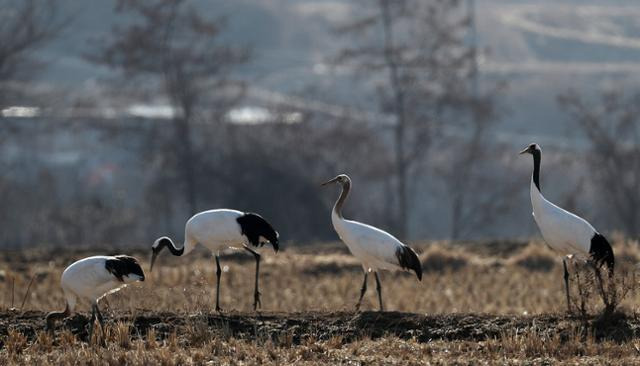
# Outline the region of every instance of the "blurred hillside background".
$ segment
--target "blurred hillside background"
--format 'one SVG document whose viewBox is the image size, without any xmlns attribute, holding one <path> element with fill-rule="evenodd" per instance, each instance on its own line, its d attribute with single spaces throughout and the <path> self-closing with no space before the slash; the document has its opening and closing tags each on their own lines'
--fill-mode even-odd
<svg viewBox="0 0 640 366">
<path fill-rule="evenodd" d="M 640 4 L 634 1 L 424 0 L 261 0 L 144 1 L 0 0 L 0 248 L 40 245 L 150 245 L 153 239 L 165 233 L 182 240 L 185 220 L 200 209 L 225 207 L 261 213 L 279 229 L 283 239 L 302 243 L 335 239 L 329 213 L 338 192 L 318 184 L 344 171 L 353 178 L 354 187 L 345 215 L 382 227 L 407 240 L 512 238 L 538 235 L 528 198 L 532 159 L 516 154 L 531 141 L 543 146 L 542 190 L 549 199 L 585 217 L 604 233 L 615 231 L 637 238 L 640 228 L 640 94 L 637 86 L 640 73 Z"/>
</svg>

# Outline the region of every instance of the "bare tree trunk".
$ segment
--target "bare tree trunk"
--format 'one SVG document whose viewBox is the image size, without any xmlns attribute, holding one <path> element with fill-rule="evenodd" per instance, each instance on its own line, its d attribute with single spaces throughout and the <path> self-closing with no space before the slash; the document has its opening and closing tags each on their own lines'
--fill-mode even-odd
<svg viewBox="0 0 640 366">
<path fill-rule="evenodd" d="M 185 116 L 176 120 L 177 135 L 180 141 L 180 155 L 178 160 L 179 168 L 184 174 L 183 178 L 184 180 L 183 184 L 185 197 L 188 207 L 190 215 L 195 214 L 197 209 L 196 203 L 197 201 L 195 168 L 194 163 L 193 144 L 191 134 L 190 118 L 185 111 Z"/>
<path fill-rule="evenodd" d="M 398 213 L 398 236 L 401 238 L 406 238 L 407 234 L 408 220 L 407 195 L 407 173 L 406 162 L 404 158 L 404 127 L 399 121 L 396 127 L 395 132 L 396 171 L 397 179 Z"/>
<path fill-rule="evenodd" d="M 449 190 L 452 194 L 451 203 L 452 213 L 451 234 L 451 239 L 458 239 L 464 230 L 464 222 L 467 218 L 464 211 L 468 211 L 468 193 L 472 191 L 474 186 L 473 178 L 478 160 L 483 158 L 482 145 L 487 127 L 485 123 L 474 108 L 472 112 L 472 117 L 473 131 L 467 142 L 463 146 L 461 154 L 458 161 L 454 160 L 453 168 L 455 171 L 453 178 L 448 184 Z"/>
<path fill-rule="evenodd" d="M 466 27 L 467 21 L 461 17 L 460 1 L 377 0 L 374 11 L 342 28 L 342 32 L 356 36 L 358 41 L 340 52 L 339 62 L 355 67 L 356 72 L 370 74 L 377 85 L 383 84 L 380 99 L 381 111 L 392 116 L 395 122 L 391 135 L 392 165 L 389 174 L 394 180 L 394 214 L 395 231 L 402 239 L 409 235 L 412 210 L 413 176 L 419 177 L 418 165 L 428 162 L 429 147 L 436 127 L 441 121 L 432 115 L 440 109 L 468 105 L 467 95 L 461 91 L 461 86 L 466 86 L 469 53 L 459 36 L 461 27 Z M 459 216 L 465 216 L 465 202 Z M 462 197 L 463 202 L 467 199 L 467 195 Z"/>
<path fill-rule="evenodd" d="M 393 111 L 396 117 L 396 124 L 394 128 L 394 145 L 396 165 L 397 191 L 398 206 L 397 227 L 397 234 L 401 239 L 406 238 L 408 230 L 407 181 L 407 163 L 404 150 L 406 118 L 404 96 L 399 76 L 398 65 L 394 57 L 393 28 L 388 0 L 380 0 L 380 7 L 383 21 L 384 49 L 385 61 L 388 66 L 390 82 L 394 96 Z"/>
<path fill-rule="evenodd" d="M 452 202 L 452 213 L 451 226 L 450 239 L 455 240 L 459 238 L 460 232 L 461 221 L 462 213 L 462 204 L 463 198 L 462 200 L 461 194 L 456 194 Z"/>
</svg>

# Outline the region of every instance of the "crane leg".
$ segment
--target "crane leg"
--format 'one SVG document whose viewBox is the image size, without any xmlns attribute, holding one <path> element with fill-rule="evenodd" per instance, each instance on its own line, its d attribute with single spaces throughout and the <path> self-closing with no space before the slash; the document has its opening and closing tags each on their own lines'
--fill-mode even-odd
<svg viewBox="0 0 640 366">
<path fill-rule="evenodd" d="M 93 336 L 94 329 L 95 323 L 97 316 L 96 312 L 97 306 L 96 304 L 92 304 L 92 311 L 90 320 L 89 324 L 89 328 L 88 343 L 91 344 Z"/>
<path fill-rule="evenodd" d="M 106 346 L 106 340 L 104 336 L 105 332 L 104 327 L 104 320 L 102 315 L 100 311 L 97 302 L 95 305 L 96 319 L 97 319 L 100 326 L 101 331 L 103 336 L 102 335 L 101 344 L 104 346 Z"/>
<path fill-rule="evenodd" d="M 368 274 L 365 270 L 364 275 L 364 280 L 361 288 L 360 295 L 360 296 L 355 308 L 358 312 L 363 298 L 366 292 L 367 288 L 367 280 Z"/>
<path fill-rule="evenodd" d="M 256 262 L 255 280 L 254 299 L 254 312 L 259 307 L 261 307 L 260 293 L 259 290 L 259 272 L 260 258 L 260 254 L 256 252 L 250 248 L 246 246 L 244 248 L 248 251 L 254 255 Z"/>
<path fill-rule="evenodd" d="M 381 284 L 379 278 L 378 271 L 374 272 L 376 283 L 376 287 L 378 295 L 380 310 L 380 311 L 384 311 L 383 303 L 382 301 Z"/>
<path fill-rule="evenodd" d="M 88 340 L 89 344 L 91 344 L 93 332 L 94 325 L 95 319 L 95 308 L 92 304 L 92 313 L 90 319 L 89 325 L 89 329 Z"/>
<path fill-rule="evenodd" d="M 219 256 L 215 254 L 216 268 L 216 297 L 215 301 L 216 301 L 215 307 L 215 311 L 219 312 L 222 311 L 222 310 L 219 305 L 220 283 L 221 277 L 221 273 L 222 273 L 219 261 Z"/>
<path fill-rule="evenodd" d="M 595 273 L 596 281 L 598 285 L 598 288 L 601 294 L 603 300 L 607 299 L 606 292 L 605 292 L 599 267 L 593 262 L 591 260 L 589 263 L 593 268 Z"/>
<path fill-rule="evenodd" d="M 567 312 L 571 312 L 570 302 L 569 283 L 569 274 L 567 268 L 566 258 L 567 257 L 563 258 L 564 278 L 566 296 L 567 308 Z"/>
<path fill-rule="evenodd" d="M 101 328 L 103 329 L 104 325 L 104 322 L 103 317 L 101 313 L 97 304 L 95 305 L 96 317 L 99 323 Z"/>
</svg>

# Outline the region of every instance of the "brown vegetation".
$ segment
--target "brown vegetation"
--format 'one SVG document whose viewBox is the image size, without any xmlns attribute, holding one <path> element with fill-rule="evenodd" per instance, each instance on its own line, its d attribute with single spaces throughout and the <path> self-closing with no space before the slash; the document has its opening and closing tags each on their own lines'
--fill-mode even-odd
<svg viewBox="0 0 640 366">
<path fill-rule="evenodd" d="M 613 245 L 619 255 L 617 276 L 625 279 L 627 288 L 618 311 L 602 316 L 603 302 L 589 279 L 590 269 L 578 264 L 572 266 L 572 273 L 581 273 L 579 279 L 572 277 L 572 290 L 576 300 L 575 309 L 584 300 L 587 312 L 565 313 L 561 261 L 540 242 L 508 248 L 502 243 L 498 252 L 492 245 L 437 243 L 416 245 L 425 269 L 425 275 L 421 283 L 408 273 L 383 273 L 382 281 L 386 307 L 394 311 L 381 313 L 375 311 L 375 291 L 368 292 L 361 313 L 352 312 L 360 286 L 360 267 L 355 259 L 335 244 L 296 248 L 291 245 L 279 254 L 264 252 L 261 279 L 263 312 L 251 312 L 253 261 L 235 252 L 223 257 L 221 304 L 227 311 L 220 314 L 213 311 L 215 267 L 207 252 L 198 250 L 183 259 L 164 255 L 146 281 L 109 296 L 101 302 L 108 326 L 99 336 L 106 340 L 106 346 L 87 342 L 88 304 L 80 304 L 78 313 L 61 323 L 52 336 L 44 331 L 44 315 L 46 311 L 63 307 L 64 301 L 59 285 L 59 276 L 65 265 L 76 259 L 98 252 L 90 250 L 4 252 L 0 260 L 5 270 L 0 279 L 0 364 L 72 364 L 78 362 L 100 364 L 203 364 L 209 361 L 226 364 L 325 363 L 383 363 L 387 364 L 462 363 L 483 359 L 490 363 L 518 364 L 525 362 L 541 363 L 557 361 L 597 363 L 630 362 L 636 356 L 640 323 L 635 314 L 638 296 L 633 275 L 637 250 L 634 242 L 618 242 Z M 33 281 L 23 309 L 19 309 L 32 277 Z M 142 251 L 135 254 L 144 260 L 149 253 Z M 583 280 L 581 299 L 577 286 Z"/>
</svg>

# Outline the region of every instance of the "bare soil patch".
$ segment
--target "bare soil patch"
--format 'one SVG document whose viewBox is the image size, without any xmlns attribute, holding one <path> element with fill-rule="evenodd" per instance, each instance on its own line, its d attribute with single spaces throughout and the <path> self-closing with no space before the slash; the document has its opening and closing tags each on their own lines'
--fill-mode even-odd
<svg viewBox="0 0 640 366">
<path fill-rule="evenodd" d="M 174 332 L 180 337 L 205 324 L 212 335 L 249 340 L 277 340 L 287 336 L 294 345 L 309 339 L 326 340 L 336 337 L 341 337 L 343 344 L 366 338 L 373 339 L 390 336 L 424 342 L 439 340 L 450 341 L 480 341 L 498 338 L 505 334 L 533 332 L 549 337 L 558 336 L 569 339 L 575 336 L 576 331 L 585 331 L 595 335 L 596 339 L 622 342 L 640 337 L 640 321 L 637 317 L 617 314 L 605 319 L 583 319 L 562 315 L 510 316 L 479 314 L 428 315 L 398 312 L 380 312 L 374 311 L 356 312 L 254 313 L 232 312 L 187 314 L 164 312 L 141 311 L 135 314 L 105 315 L 106 322 L 131 324 L 131 337 L 145 338 L 152 328 L 159 339 L 164 339 Z M 37 333 L 45 330 L 44 312 L 30 311 L 23 313 L 3 310 L 0 314 L 0 338 L 8 334 L 9 329 L 18 330 L 31 341 Z M 86 340 L 89 318 L 87 314 L 75 314 L 57 326 L 56 333 L 67 328 L 80 339 Z"/>
</svg>

